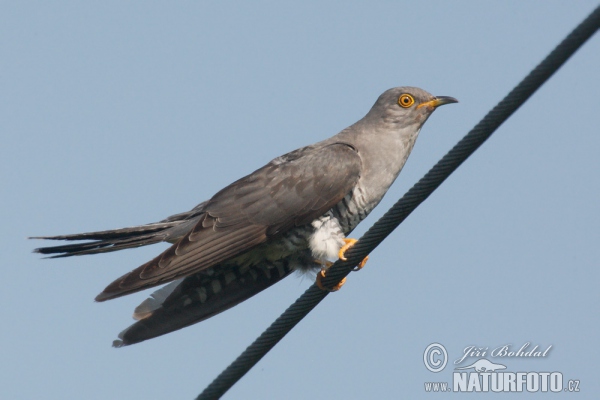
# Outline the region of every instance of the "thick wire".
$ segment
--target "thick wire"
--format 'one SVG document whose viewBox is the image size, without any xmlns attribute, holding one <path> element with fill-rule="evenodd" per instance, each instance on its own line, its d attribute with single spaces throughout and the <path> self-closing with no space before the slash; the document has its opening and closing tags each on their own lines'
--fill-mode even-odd
<svg viewBox="0 0 600 400">
<path fill-rule="evenodd" d="M 485 142 L 502 123 L 506 120 L 586 42 L 600 27 L 600 5 L 554 49 L 549 55 L 500 102 L 420 180 L 346 252 L 347 262 L 338 261 L 328 269 L 327 275 L 322 281 L 323 285 L 330 288 L 338 284 L 368 254 L 374 249 L 455 170 L 480 146 Z M 314 284 L 303 294 L 198 396 L 196 400 L 218 399 L 242 377 L 303 318 L 329 294 Z"/>
</svg>

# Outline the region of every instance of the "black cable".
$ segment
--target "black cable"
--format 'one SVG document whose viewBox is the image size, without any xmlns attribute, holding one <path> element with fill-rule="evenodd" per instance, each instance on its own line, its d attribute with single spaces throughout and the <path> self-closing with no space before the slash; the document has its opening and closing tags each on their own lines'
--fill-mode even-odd
<svg viewBox="0 0 600 400">
<path fill-rule="evenodd" d="M 418 182 L 346 252 L 347 261 L 338 261 L 327 270 L 327 275 L 321 282 L 326 287 L 332 287 L 339 283 L 362 259 L 374 249 L 459 166 L 505 121 L 600 28 L 600 5 L 554 49 L 548 56 L 499 103 Z M 218 399 L 242 377 L 305 316 L 329 293 L 313 285 L 304 293 L 232 363 L 198 396 L 196 400 Z"/>
</svg>

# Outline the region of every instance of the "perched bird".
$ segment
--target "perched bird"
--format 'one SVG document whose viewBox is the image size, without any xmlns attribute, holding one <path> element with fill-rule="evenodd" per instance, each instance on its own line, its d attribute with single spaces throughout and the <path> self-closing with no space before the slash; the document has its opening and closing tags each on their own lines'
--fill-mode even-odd
<svg viewBox="0 0 600 400">
<path fill-rule="evenodd" d="M 438 106 L 458 101 L 452 97 L 434 96 L 421 89 L 412 87 L 398 87 L 385 91 L 362 119 L 329 139 L 296 150 L 276 158 L 261 168 L 229 185 L 190 211 L 168 217 L 160 222 L 120 229 L 69 235 L 37 237 L 35 239 L 68 240 L 88 240 L 83 243 L 37 248 L 35 252 L 61 257 L 108 252 L 166 241 L 173 245 L 155 258 L 117 279 L 95 298 L 98 302 L 112 299 L 166 283 L 135 309 L 133 316 L 138 321 L 119 334 L 113 345 L 117 347 L 136 343 L 180 329 L 208 318 L 238 304 L 282 279 L 295 270 L 320 270 L 339 257 L 353 241 L 345 238 L 373 209 L 381 200 L 402 169 L 426 120 Z"/>
</svg>

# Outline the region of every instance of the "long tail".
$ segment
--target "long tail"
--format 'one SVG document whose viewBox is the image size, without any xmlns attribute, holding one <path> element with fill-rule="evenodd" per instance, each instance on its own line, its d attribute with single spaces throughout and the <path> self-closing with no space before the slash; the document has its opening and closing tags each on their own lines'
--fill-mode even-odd
<svg viewBox="0 0 600 400">
<path fill-rule="evenodd" d="M 137 247 L 157 243 L 165 240 L 166 236 L 164 232 L 178 223 L 157 223 L 145 225 L 104 231 L 77 234 L 53 236 L 33 237 L 29 239 L 65 240 L 69 241 L 86 240 L 91 240 L 91 242 L 44 247 L 34 249 L 34 252 L 44 254 L 54 254 L 49 258 L 57 258 L 78 255 L 92 254 L 115 251 L 123 249 Z"/>
<path fill-rule="evenodd" d="M 133 316 L 138 321 L 119 334 L 119 339 L 113 342 L 113 347 L 121 347 L 137 343 L 181 329 L 209 318 L 236 305 L 260 292 L 289 275 L 294 269 L 294 263 L 287 259 L 283 259 L 272 263 L 265 263 L 251 267 L 220 267 L 214 268 L 216 275 L 210 276 L 206 274 L 200 273 L 172 282 L 155 292 L 135 309 Z"/>
<path fill-rule="evenodd" d="M 55 258 L 109 252 L 148 245 L 164 241 L 174 242 L 187 233 L 199 219 L 204 202 L 190 211 L 172 216 L 159 222 L 137 226 L 110 230 L 66 235 L 29 237 L 34 239 L 77 241 L 85 240 L 89 242 L 36 248 L 34 252 L 42 254 L 51 254 L 50 258 Z"/>
</svg>

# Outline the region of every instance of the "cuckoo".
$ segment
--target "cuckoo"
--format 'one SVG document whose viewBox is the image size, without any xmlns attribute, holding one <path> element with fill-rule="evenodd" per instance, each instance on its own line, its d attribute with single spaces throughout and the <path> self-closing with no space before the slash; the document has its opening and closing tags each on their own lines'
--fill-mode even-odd
<svg viewBox="0 0 600 400">
<path fill-rule="evenodd" d="M 35 237 L 39 239 L 82 241 L 78 243 L 38 248 L 34 252 L 59 257 L 102 253 L 168 241 L 173 245 L 151 260 L 112 282 L 96 297 L 96 301 L 105 301 L 164 284 L 135 309 L 133 316 L 138 321 L 119 334 L 113 345 L 119 347 L 136 343 L 180 329 L 204 320 L 240 303 L 296 271 L 325 271 L 331 261 L 344 256 L 344 251 L 354 242 L 346 237 L 379 203 L 402 169 L 413 147 L 422 126 L 437 107 L 458 101 L 452 97 L 432 95 L 422 89 L 411 87 L 397 87 L 385 91 L 362 119 L 328 139 L 290 152 L 274 159 L 264 166 L 227 186 L 212 197 L 189 211 L 171 216 L 159 222 L 119 229 L 68 235 Z"/>
</svg>

